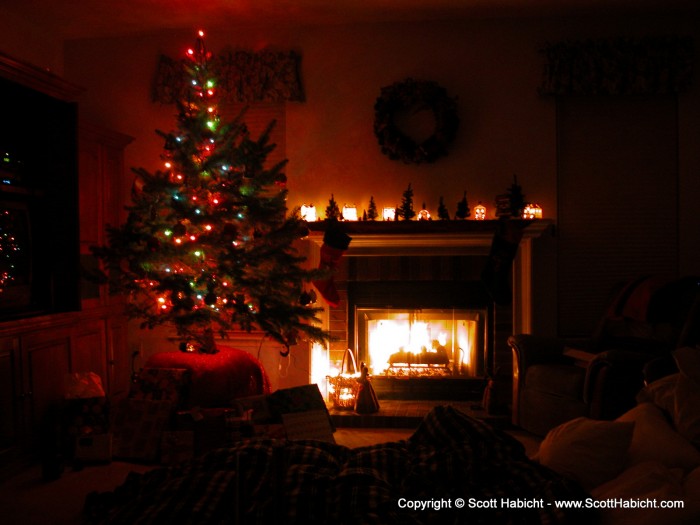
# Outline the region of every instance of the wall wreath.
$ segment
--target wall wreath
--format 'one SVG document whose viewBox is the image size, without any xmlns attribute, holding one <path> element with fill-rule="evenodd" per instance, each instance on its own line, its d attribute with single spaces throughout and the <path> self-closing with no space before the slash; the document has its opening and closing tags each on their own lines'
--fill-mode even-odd
<svg viewBox="0 0 700 525">
<path fill-rule="evenodd" d="M 382 88 L 381 93 L 375 103 L 374 131 L 383 153 L 393 160 L 400 160 L 406 163 L 415 163 L 432 162 L 448 153 L 448 145 L 454 140 L 459 124 L 456 100 L 448 96 L 447 91 L 436 82 L 428 81 L 417 81 L 410 78 Z M 433 134 L 419 144 L 401 130 L 394 119 L 398 111 L 420 111 L 429 110 L 433 112 L 435 127 Z"/>
</svg>

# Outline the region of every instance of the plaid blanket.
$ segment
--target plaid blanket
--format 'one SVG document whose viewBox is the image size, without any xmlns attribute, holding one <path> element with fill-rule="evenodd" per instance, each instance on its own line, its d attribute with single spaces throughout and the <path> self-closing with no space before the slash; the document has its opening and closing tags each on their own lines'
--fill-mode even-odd
<svg viewBox="0 0 700 525">
<path fill-rule="evenodd" d="M 233 448 L 215 450 L 189 463 L 155 470 L 141 475 L 131 473 L 125 483 L 114 492 L 87 503 L 92 516 L 102 522 L 116 524 L 305 524 L 495 524 L 545 524 L 594 523 L 594 516 L 559 509 L 551 503 L 557 500 L 584 500 L 587 496 L 578 486 L 527 458 L 521 444 L 510 436 L 449 406 L 434 408 L 408 440 L 352 449 L 331 443 L 311 441 L 260 440 L 244 442 Z M 536 508 L 510 508 L 518 502 L 527 502 Z"/>
</svg>

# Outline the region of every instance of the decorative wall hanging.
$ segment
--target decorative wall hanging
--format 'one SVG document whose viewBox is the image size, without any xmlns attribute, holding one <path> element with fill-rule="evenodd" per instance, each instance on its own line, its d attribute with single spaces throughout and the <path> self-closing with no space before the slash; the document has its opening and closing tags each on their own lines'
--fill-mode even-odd
<svg viewBox="0 0 700 525">
<path fill-rule="evenodd" d="M 393 160 L 400 160 L 406 163 L 419 164 L 425 162 L 432 162 L 448 153 L 448 145 L 454 140 L 459 124 L 456 100 L 448 96 L 446 90 L 437 83 L 429 81 L 417 81 L 409 78 L 402 82 L 398 82 L 381 89 L 381 93 L 375 103 L 375 112 L 374 131 L 383 153 Z M 395 120 L 398 111 L 410 111 L 417 112 L 422 110 L 431 110 L 435 120 L 435 128 L 433 134 L 421 143 L 417 143 L 400 129 Z"/>
<path fill-rule="evenodd" d="M 546 57 L 540 93 L 544 95 L 661 95 L 682 93 L 690 87 L 692 78 L 694 57 L 694 47 L 692 38 L 672 37 L 666 38 L 649 37 L 645 38 L 623 38 L 608 40 L 567 41 L 546 45 L 540 52 Z"/>
<path fill-rule="evenodd" d="M 219 88 L 225 102 L 234 103 L 301 101 L 305 99 L 301 81 L 300 68 L 301 56 L 295 52 L 280 52 L 266 51 L 256 52 L 239 50 L 225 52 L 212 58 L 210 66 L 219 79 Z M 162 55 L 159 58 L 152 90 L 152 98 L 154 102 L 169 104 L 181 99 L 186 89 L 185 85 L 189 77 L 184 68 L 184 62 Z"/>
</svg>

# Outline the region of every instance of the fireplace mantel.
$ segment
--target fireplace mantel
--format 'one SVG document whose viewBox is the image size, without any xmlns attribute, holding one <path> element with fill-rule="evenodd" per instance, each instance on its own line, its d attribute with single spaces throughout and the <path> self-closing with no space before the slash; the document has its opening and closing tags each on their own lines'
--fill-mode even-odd
<svg viewBox="0 0 700 525">
<path fill-rule="evenodd" d="M 468 220 L 456 221 L 342 221 L 331 224 L 353 238 L 345 256 L 414 256 L 437 255 L 488 255 L 494 235 L 499 227 L 500 220 Z M 541 236 L 553 227 L 553 221 L 549 219 L 515 220 L 523 227 L 523 234 L 513 266 L 513 290 L 512 319 L 514 333 L 530 333 L 532 326 L 532 275 L 533 263 L 532 240 Z M 308 222 L 310 232 L 308 238 L 309 244 L 314 247 L 309 250 L 309 263 L 318 264 L 318 256 L 325 232 L 329 226 L 329 221 Z"/>
<path fill-rule="evenodd" d="M 494 235 L 499 225 L 500 220 L 487 220 L 483 221 L 467 220 L 460 221 L 345 221 L 334 223 L 334 227 L 348 234 L 352 239 L 346 255 L 351 256 L 380 256 L 393 255 L 397 256 L 438 255 L 475 255 L 488 254 Z M 552 224 L 551 220 L 517 221 L 523 226 L 523 244 L 529 244 L 529 240 L 541 236 Z M 323 243 L 324 233 L 329 226 L 327 221 L 309 223 L 309 240 L 320 247 Z"/>
</svg>

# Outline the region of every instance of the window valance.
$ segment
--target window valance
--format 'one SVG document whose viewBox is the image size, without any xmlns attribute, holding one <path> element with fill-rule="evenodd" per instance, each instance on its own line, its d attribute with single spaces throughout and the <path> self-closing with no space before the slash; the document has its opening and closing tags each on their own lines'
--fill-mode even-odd
<svg viewBox="0 0 700 525">
<path fill-rule="evenodd" d="M 543 77 L 540 93 L 544 95 L 649 95 L 678 94 L 688 90 L 691 84 L 694 58 L 694 46 L 691 38 L 677 37 L 648 37 L 644 38 L 622 38 L 607 40 L 566 41 L 546 45 L 541 51 L 545 59 Z"/>
<path fill-rule="evenodd" d="M 212 66 L 215 70 L 220 83 L 219 87 L 223 90 L 225 101 L 235 103 L 298 101 L 304 101 L 304 95 L 300 72 L 301 57 L 297 52 L 253 51 L 238 50 L 225 52 L 212 58 Z M 183 69 L 183 62 L 161 55 L 158 61 L 152 92 L 153 101 L 167 104 L 174 103 L 182 95 L 187 77 Z"/>
</svg>

